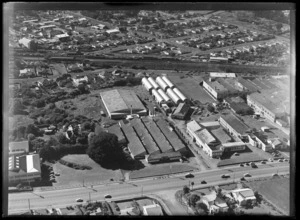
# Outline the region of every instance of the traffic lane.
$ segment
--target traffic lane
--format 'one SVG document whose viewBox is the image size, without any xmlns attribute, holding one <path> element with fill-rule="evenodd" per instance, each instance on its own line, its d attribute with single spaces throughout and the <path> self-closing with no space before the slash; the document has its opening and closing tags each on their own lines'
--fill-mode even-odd
<svg viewBox="0 0 300 220">
<path fill-rule="evenodd" d="M 95 187 L 99 192 L 90 192 L 90 195 L 88 191 L 83 191 L 83 189 L 59 190 L 46 193 L 49 194 L 53 194 L 47 197 L 45 194 L 45 199 L 33 198 L 35 199 L 30 200 L 30 206 L 34 209 L 44 208 L 50 205 L 57 207 L 64 207 L 68 204 L 74 204 L 77 198 L 81 198 L 86 201 L 91 194 L 91 200 L 99 200 L 104 201 L 104 194 L 110 194 L 114 200 L 124 197 L 128 196 L 132 197 L 164 191 L 174 189 L 179 189 L 193 181 L 195 183 L 195 187 L 199 187 L 199 185 L 205 187 L 211 184 L 216 185 L 214 184 L 228 183 L 242 177 L 245 173 L 245 171 L 236 171 L 234 175 L 227 179 L 224 179 L 215 173 L 214 174 L 206 173 L 206 175 L 195 175 L 195 178 L 191 179 L 180 178 L 181 181 L 170 181 L 170 179 L 155 180 L 144 182 L 140 185 L 134 186 L 130 184 L 115 185 L 109 187 L 101 186 Z M 276 167 L 272 167 L 261 169 L 253 169 L 252 171 L 246 170 L 254 177 L 258 177 L 269 176 L 277 172 L 280 174 L 287 173 L 289 172 L 289 167 L 283 166 L 278 168 Z M 13 200 L 9 205 L 9 212 L 15 212 L 18 210 L 26 210 L 28 206 L 27 201 L 17 201 Z M 205 180 L 208 184 L 201 184 L 201 180 Z M 227 173 L 223 169 L 223 174 Z"/>
</svg>

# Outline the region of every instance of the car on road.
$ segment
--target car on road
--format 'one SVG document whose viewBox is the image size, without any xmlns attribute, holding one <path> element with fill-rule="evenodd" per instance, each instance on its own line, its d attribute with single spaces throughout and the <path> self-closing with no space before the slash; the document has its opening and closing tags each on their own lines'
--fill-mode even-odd
<svg viewBox="0 0 300 220">
<path fill-rule="evenodd" d="M 107 194 L 103 197 L 106 199 L 111 199 L 113 197 L 111 195 Z"/>
<path fill-rule="evenodd" d="M 244 164 L 247 166 L 250 166 L 250 164 L 248 163 Z"/>
<path fill-rule="evenodd" d="M 277 160 L 280 162 L 281 162 L 285 161 L 282 159 Z"/>
<path fill-rule="evenodd" d="M 245 181 L 247 180 L 243 177 L 239 180 L 244 181 Z"/>
<path fill-rule="evenodd" d="M 77 197 L 76 202 L 83 202 L 83 199 L 79 198 L 78 199 Z"/>
<path fill-rule="evenodd" d="M 240 166 L 243 167 L 244 167 L 244 164 L 241 163 Z"/>
<path fill-rule="evenodd" d="M 247 173 L 246 174 L 245 172 L 244 177 L 251 177 L 251 174 Z"/>
<path fill-rule="evenodd" d="M 284 159 L 285 162 L 289 162 L 289 159 Z"/>
<path fill-rule="evenodd" d="M 261 164 L 266 164 L 266 161 L 261 161 Z"/>
<path fill-rule="evenodd" d="M 189 173 L 185 175 L 185 178 L 193 178 L 195 176 L 191 173 Z"/>
<path fill-rule="evenodd" d="M 276 173 L 275 173 L 271 176 L 275 177 L 276 176 L 280 176 Z"/>
<path fill-rule="evenodd" d="M 55 176 L 60 176 L 60 173 L 55 173 Z"/>
<path fill-rule="evenodd" d="M 274 160 L 271 158 L 268 159 L 269 162 L 273 162 Z"/>
<path fill-rule="evenodd" d="M 200 184 L 206 184 L 208 183 L 204 180 L 200 182 L 202 183 Z"/>
<path fill-rule="evenodd" d="M 228 174 L 225 174 L 221 175 L 221 178 L 230 178 L 230 175 Z"/>
</svg>

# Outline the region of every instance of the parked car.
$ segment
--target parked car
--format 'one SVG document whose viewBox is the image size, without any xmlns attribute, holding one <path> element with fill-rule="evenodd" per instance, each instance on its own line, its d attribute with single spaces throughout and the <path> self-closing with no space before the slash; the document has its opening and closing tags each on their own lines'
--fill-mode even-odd
<svg viewBox="0 0 300 220">
<path fill-rule="evenodd" d="M 83 199 L 79 198 L 75 200 L 77 201 L 75 202 L 83 202 Z"/>
<path fill-rule="evenodd" d="M 266 164 L 266 161 L 261 161 L 261 164 Z"/>
<path fill-rule="evenodd" d="M 240 166 L 243 167 L 244 167 L 244 164 L 241 163 Z"/>
<path fill-rule="evenodd" d="M 280 162 L 281 162 L 285 161 L 282 159 L 277 160 Z"/>
</svg>

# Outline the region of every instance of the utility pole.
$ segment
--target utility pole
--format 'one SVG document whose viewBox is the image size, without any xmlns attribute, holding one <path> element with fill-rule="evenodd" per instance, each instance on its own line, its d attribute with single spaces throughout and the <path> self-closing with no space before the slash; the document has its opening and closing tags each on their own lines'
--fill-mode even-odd
<svg viewBox="0 0 300 220">
<path fill-rule="evenodd" d="M 30 199 L 28 199 L 29 211 L 31 210 L 30 207 Z"/>
<path fill-rule="evenodd" d="M 91 203 L 91 193 L 89 191 L 89 200 Z"/>
<path fill-rule="evenodd" d="M 83 188 L 84 186 L 84 177 L 83 179 Z"/>
<path fill-rule="evenodd" d="M 141 197 L 143 197 L 143 185 L 141 188 Z"/>
</svg>

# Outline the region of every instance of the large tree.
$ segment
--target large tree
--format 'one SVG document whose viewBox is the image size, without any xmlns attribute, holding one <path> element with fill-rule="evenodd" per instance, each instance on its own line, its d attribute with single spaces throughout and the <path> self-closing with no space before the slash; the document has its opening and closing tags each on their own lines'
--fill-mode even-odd
<svg viewBox="0 0 300 220">
<path fill-rule="evenodd" d="M 94 136 L 90 141 L 87 153 L 91 159 L 92 159 L 101 165 L 110 164 L 111 164 L 118 160 L 121 156 L 122 151 L 118 144 L 118 139 L 116 135 L 114 134 L 109 133 L 105 132 L 100 132 L 99 134 Z"/>
<path fill-rule="evenodd" d="M 199 201 L 200 200 L 200 196 L 199 196 L 196 194 L 191 194 L 193 195 L 189 196 L 188 201 L 190 206 L 191 206 L 195 207 L 198 200 Z"/>
</svg>

